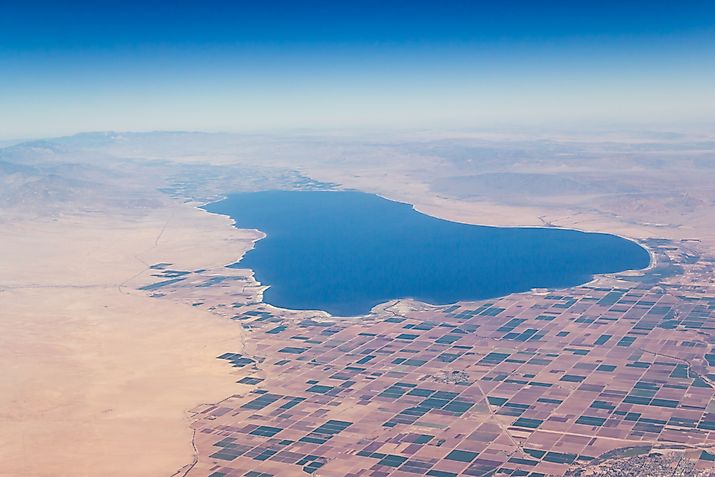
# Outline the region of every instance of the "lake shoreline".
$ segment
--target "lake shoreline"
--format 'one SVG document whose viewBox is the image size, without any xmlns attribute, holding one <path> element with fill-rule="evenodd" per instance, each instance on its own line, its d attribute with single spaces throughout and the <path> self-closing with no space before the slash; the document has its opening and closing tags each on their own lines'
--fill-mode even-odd
<svg viewBox="0 0 715 477">
<path fill-rule="evenodd" d="M 349 314 L 332 312 L 328 310 L 322 310 L 318 307 L 304 307 L 296 308 L 260 301 L 275 308 L 299 312 L 303 311 L 324 312 L 330 316 L 351 317 L 370 315 L 371 311 L 389 302 L 411 300 L 433 306 L 445 306 L 462 302 L 473 302 L 498 298 L 514 294 L 535 292 L 540 289 L 558 290 L 586 285 L 607 277 L 623 274 L 640 274 L 645 273 L 656 265 L 656 257 L 647 245 L 636 239 L 609 232 L 585 230 L 571 227 L 542 227 L 530 225 L 520 226 L 507 225 L 509 226 L 477 224 L 432 215 L 420 209 L 414 204 L 405 201 L 392 199 L 383 194 L 365 193 L 353 190 L 344 190 L 320 191 L 327 193 L 357 192 L 368 196 L 373 195 L 388 202 L 409 206 L 411 211 L 427 218 L 452 224 L 469 225 L 490 230 L 499 230 L 512 229 L 542 231 L 548 231 L 555 230 L 580 233 L 589 236 L 604 238 L 610 240 L 614 238 L 626 241 L 637 246 L 648 255 L 648 263 L 643 267 L 623 269 L 615 272 L 595 273 L 590 274 L 589 280 L 584 281 L 578 280 L 554 286 L 535 286 L 518 288 L 506 293 L 501 293 L 482 294 L 475 297 L 461 298 L 454 300 L 425 299 L 424 297 L 405 295 L 375 302 L 368 310 Z M 271 284 L 260 282 L 256 277 L 256 271 L 250 263 L 243 267 L 239 265 L 248 252 L 255 249 L 257 242 L 268 237 L 268 233 L 257 227 L 239 227 L 235 218 L 230 214 L 215 210 L 209 210 L 210 206 L 222 203 L 235 194 L 228 194 L 217 200 L 202 204 L 196 207 L 208 213 L 227 216 L 232 227 L 236 229 L 252 231 L 259 235 L 252 241 L 251 246 L 235 261 L 226 265 L 227 267 L 251 270 L 254 281 L 262 287 L 264 292 L 270 288 Z"/>
</svg>

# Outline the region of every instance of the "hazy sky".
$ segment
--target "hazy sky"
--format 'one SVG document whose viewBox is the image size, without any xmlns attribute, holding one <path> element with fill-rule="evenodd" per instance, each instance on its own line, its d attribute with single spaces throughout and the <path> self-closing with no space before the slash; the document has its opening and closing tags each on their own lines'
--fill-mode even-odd
<svg viewBox="0 0 715 477">
<path fill-rule="evenodd" d="M 37 2 L 17 0 L 3 3 L 0 12 L 0 137 L 55 135 L 90 130 L 137 130 L 172 129 L 233 130 L 303 127 L 478 127 L 508 125 L 557 125 L 642 123 L 677 124 L 715 121 L 715 1 L 478 1 L 270 1 L 151 1 Z"/>
</svg>

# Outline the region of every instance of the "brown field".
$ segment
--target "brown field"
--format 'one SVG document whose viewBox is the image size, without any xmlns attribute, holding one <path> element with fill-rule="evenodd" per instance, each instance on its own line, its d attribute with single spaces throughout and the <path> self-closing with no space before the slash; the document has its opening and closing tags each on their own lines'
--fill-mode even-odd
<svg viewBox="0 0 715 477">
<path fill-rule="evenodd" d="M 239 476 L 251 472 L 274 475 L 298 475 L 301 470 L 327 476 L 358 475 L 485 475 L 493 471 L 527 471 L 533 475 L 561 475 L 618 448 L 646 446 L 652 449 L 685 449 L 701 469 L 711 468 L 715 437 L 714 390 L 704 355 L 711 351 L 715 286 L 711 283 L 681 283 L 682 277 L 713 276 L 715 261 L 683 265 L 681 259 L 694 253 L 671 242 L 653 246 L 660 260 L 685 267 L 685 276 L 650 284 L 649 276 L 664 271 L 664 264 L 641 276 L 605 277 L 585 286 L 546 293 L 518 294 L 495 300 L 436 307 L 405 301 L 390 303 L 363 318 L 337 320 L 318 316 L 287 317 L 265 305 L 225 306 L 247 332 L 245 351 L 228 348 L 220 357 L 236 367 L 237 394 L 217 404 L 196 408 L 196 442 L 200 459 L 188 475 Z M 194 285 L 166 286 L 165 295 L 179 298 Z"/>
</svg>

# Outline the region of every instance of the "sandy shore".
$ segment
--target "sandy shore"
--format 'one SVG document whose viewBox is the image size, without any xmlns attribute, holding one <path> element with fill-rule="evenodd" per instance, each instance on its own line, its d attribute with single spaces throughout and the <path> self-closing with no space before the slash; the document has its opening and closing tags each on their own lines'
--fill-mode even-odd
<svg viewBox="0 0 715 477">
<path fill-rule="evenodd" d="M 2 224 L 0 257 L 0 370 L 0 476 L 169 476 L 193 459 L 188 411 L 202 402 L 215 402 L 236 392 L 237 385 L 226 362 L 216 359 L 217 355 L 240 348 L 241 326 L 186 304 L 151 298 L 135 289 L 141 284 L 158 280 L 148 273 L 147 264 L 169 261 L 175 269 L 190 269 L 204 265 L 220 265 L 233 261 L 245 243 L 234 238 L 221 217 L 210 215 L 189 206 L 167 203 L 166 207 L 138 216 L 108 214 L 100 218 L 92 216 L 31 220 Z"/>
</svg>

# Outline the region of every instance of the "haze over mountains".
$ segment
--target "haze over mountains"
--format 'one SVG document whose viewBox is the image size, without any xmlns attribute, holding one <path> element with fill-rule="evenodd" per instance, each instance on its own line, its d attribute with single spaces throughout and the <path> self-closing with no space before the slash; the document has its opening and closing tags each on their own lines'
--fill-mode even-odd
<svg viewBox="0 0 715 477">
<path fill-rule="evenodd" d="M 0 149 L 2 198 L 39 214 L 48 214 L 64 204 L 90 210 L 93 202 L 138 203 L 146 199 L 145 183 L 150 177 L 153 187 L 179 190 L 187 196 L 205 200 L 231 191 L 260 189 L 268 184 L 294 184 L 303 181 L 337 182 L 347 187 L 361 187 L 375 192 L 405 196 L 403 192 L 388 185 L 393 181 L 407 181 L 411 188 L 423 187 L 442 197 L 515 206 L 544 207 L 545 214 L 555 218 L 566 208 L 588 215 L 617 216 L 622 222 L 644 223 L 638 217 L 651 210 L 660 219 L 647 221 L 654 227 L 665 228 L 687 237 L 689 227 L 683 223 L 708 214 L 713 204 L 713 176 L 715 169 L 711 157 L 715 142 L 707 136 L 694 137 L 668 134 L 636 136 L 608 139 L 552 139 L 526 138 L 522 135 L 496 139 L 488 133 L 449 133 L 449 142 L 434 132 L 387 134 L 376 140 L 354 135 L 315 134 L 261 135 L 178 133 L 93 133 L 18 144 Z"/>
</svg>

